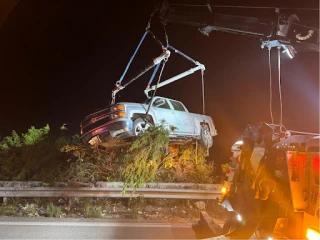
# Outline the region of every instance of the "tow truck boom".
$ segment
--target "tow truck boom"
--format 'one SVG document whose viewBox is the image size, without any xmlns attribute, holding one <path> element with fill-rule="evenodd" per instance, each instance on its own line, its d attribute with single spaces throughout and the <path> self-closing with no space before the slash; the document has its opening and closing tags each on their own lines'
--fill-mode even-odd
<svg viewBox="0 0 320 240">
<path fill-rule="evenodd" d="M 319 27 L 308 26 L 308 25 L 300 21 L 296 14 L 292 14 L 288 15 L 281 13 L 279 8 L 274 8 L 275 14 L 267 18 L 258 18 L 254 17 L 220 14 L 215 12 L 210 4 L 210 1 L 202 6 L 186 4 L 171 4 L 167 1 L 163 1 L 159 8 L 158 12 L 160 20 L 165 24 L 170 23 L 174 23 L 190 25 L 198 28 L 200 32 L 207 36 L 213 31 L 217 31 L 245 35 L 260 38 L 261 42 L 261 47 L 266 47 L 270 48 L 275 47 L 280 47 L 289 54 L 293 55 L 298 52 L 305 51 L 314 51 L 319 52 Z"/>
</svg>

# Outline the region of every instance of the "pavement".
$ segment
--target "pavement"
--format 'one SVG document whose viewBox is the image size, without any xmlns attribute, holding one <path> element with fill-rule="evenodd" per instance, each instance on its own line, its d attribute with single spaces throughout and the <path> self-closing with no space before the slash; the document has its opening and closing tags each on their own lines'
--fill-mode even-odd
<svg viewBox="0 0 320 240">
<path fill-rule="evenodd" d="M 186 221 L 173 222 L 157 221 L 130 221 L 128 220 L 122 221 L 94 219 L 78 219 L 36 218 L 0 217 L 0 239 L 96 239 L 178 239 L 198 239 L 193 229 L 194 222 Z"/>
</svg>

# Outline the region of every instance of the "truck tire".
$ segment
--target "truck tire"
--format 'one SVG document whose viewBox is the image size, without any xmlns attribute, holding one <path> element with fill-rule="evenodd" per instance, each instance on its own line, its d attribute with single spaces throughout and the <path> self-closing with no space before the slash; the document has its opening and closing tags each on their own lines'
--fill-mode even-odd
<svg viewBox="0 0 320 240">
<path fill-rule="evenodd" d="M 143 118 L 139 118 L 137 119 L 133 122 L 133 132 L 134 136 L 137 136 L 144 132 L 150 127 L 153 125 L 146 120 L 141 119 Z"/>
<path fill-rule="evenodd" d="M 198 138 L 198 142 L 202 147 L 206 148 L 208 148 L 212 147 L 213 143 L 213 141 L 210 131 L 209 127 L 206 125 L 205 125 L 201 127 L 200 136 L 199 140 Z"/>
</svg>

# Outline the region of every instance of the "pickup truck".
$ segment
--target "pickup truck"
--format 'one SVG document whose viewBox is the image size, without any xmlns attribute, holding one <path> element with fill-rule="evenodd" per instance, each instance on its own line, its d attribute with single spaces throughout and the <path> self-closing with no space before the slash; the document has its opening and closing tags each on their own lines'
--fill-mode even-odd
<svg viewBox="0 0 320 240">
<path fill-rule="evenodd" d="M 200 145 L 206 148 L 210 148 L 213 143 L 212 136 L 218 135 L 212 119 L 212 117 L 193 113 L 190 113 L 184 105 L 178 101 L 161 97 L 155 97 L 142 103 L 122 102 L 115 104 L 86 116 L 80 125 L 81 131 L 81 136 L 80 138 L 83 143 L 92 145 L 109 141 L 113 139 L 127 139 L 137 136 L 151 126 L 160 124 L 164 122 L 166 126 L 174 126 L 176 130 L 170 131 L 170 138 L 171 142 L 177 142 L 182 143 L 190 141 L 197 140 Z M 149 103 L 151 105 L 147 115 L 146 114 Z"/>
</svg>

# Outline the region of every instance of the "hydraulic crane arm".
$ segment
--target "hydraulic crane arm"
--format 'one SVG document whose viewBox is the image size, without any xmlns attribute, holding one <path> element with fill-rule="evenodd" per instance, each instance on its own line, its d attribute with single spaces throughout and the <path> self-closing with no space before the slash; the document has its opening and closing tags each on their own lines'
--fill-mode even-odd
<svg viewBox="0 0 320 240">
<path fill-rule="evenodd" d="M 212 15 L 197 13 L 192 14 L 179 11 L 172 11 L 171 9 L 165 8 L 168 12 L 164 15 L 161 15 L 161 19 L 166 23 L 176 23 L 185 24 L 196 27 L 205 35 L 209 36 L 209 33 L 214 30 L 217 31 L 248 35 L 258 37 L 267 36 L 272 34 L 273 26 L 274 23 L 270 22 L 264 22 L 260 21 L 256 18 L 236 16 L 220 14 L 216 14 Z"/>
<path fill-rule="evenodd" d="M 204 69 L 205 71 L 205 66 L 197 61 L 188 56 L 177 49 L 170 45 L 168 45 L 168 49 L 169 49 L 180 55 L 190 61 L 193 62 L 196 66 L 186 71 L 168 79 L 161 82 L 152 86 L 151 86 L 148 84 L 146 89 L 144 91 L 145 95 L 149 98 L 151 98 L 151 96 L 149 96 L 149 92 L 151 91 L 155 91 L 155 90 L 160 88 L 171 83 L 187 76 L 194 73 L 195 72 L 200 70 L 203 75 Z"/>
<path fill-rule="evenodd" d="M 281 47 L 285 50 L 288 48 L 292 49 L 292 53 L 303 51 L 315 51 L 319 52 L 319 28 L 315 28 L 299 21 L 299 18 L 294 14 L 287 16 L 283 14 L 280 14 L 279 9 L 275 8 L 276 14 L 265 19 L 252 17 L 221 14 L 213 12 L 210 6 L 199 9 L 200 8 L 195 9 L 195 5 L 174 4 L 170 5 L 168 1 L 164 1 L 159 9 L 159 17 L 163 23 L 179 23 L 197 27 L 201 33 L 208 36 L 213 31 L 218 31 L 257 37 L 262 41 L 263 46 L 274 47 Z M 267 44 L 271 41 L 274 41 L 269 45 Z"/>
</svg>

